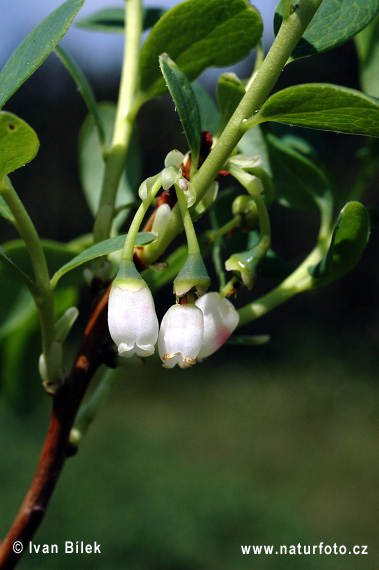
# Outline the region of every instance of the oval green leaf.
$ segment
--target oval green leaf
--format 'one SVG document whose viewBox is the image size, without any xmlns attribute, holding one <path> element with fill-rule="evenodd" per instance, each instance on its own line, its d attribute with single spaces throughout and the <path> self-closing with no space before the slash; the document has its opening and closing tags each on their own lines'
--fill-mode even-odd
<svg viewBox="0 0 379 570">
<path fill-rule="evenodd" d="M 91 113 L 84 121 L 79 138 L 79 170 L 81 182 L 87 203 L 94 216 L 97 212 L 99 204 L 102 182 L 105 168 L 102 149 L 99 138 L 98 128 L 94 117 Z M 126 159 L 125 169 L 121 177 L 116 200 L 116 208 L 127 203 L 132 202 L 135 198 L 141 174 L 141 162 L 137 137 L 133 135 Z M 100 103 L 98 107 L 101 121 L 105 132 L 105 149 L 110 150 L 116 113 L 116 105 L 112 103 Z M 122 224 L 127 214 L 126 210 L 117 215 L 114 221 L 116 229 Z"/>
<path fill-rule="evenodd" d="M 58 270 L 51 279 L 52 288 L 53 286 L 54 288 L 61 277 L 70 271 L 83 264 L 96 258 L 101 257 L 120 250 L 124 247 L 126 235 L 121 235 L 114 238 L 110 238 L 92 246 L 81 253 L 72 259 Z M 149 244 L 157 238 L 157 234 L 146 232 L 138 232 L 135 245 L 137 247 Z"/>
<path fill-rule="evenodd" d="M 247 56 L 256 45 L 262 35 L 263 27 L 259 12 L 245 0 L 192 0 L 180 3 L 165 14 L 152 29 L 141 51 L 140 64 L 140 88 L 146 99 L 163 94 L 165 90 L 165 83 L 160 73 L 158 62 L 158 57 L 163 53 L 167 53 L 178 65 L 189 81 L 193 80 L 209 67 L 220 67 L 232 65 Z"/>
<path fill-rule="evenodd" d="M 51 52 L 67 31 L 75 16 L 83 5 L 85 0 L 67 0 L 39 24 L 23 41 L 14 52 L 11 56 L 0 74 L 0 108 L 37 69 Z"/>
<path fill-rule="evenodd" d="M 217 87 L 217 98 L 221 116 L 221 123 L 219 133 L 220 135 L 223 130 L 246 92 L 244 85 L 234 73 L 225 73 L 220 76 Z"/>
<path fill-rule="evenodd" d="M 360 62 L 360 81 L 362 90 L 368 95 L 379 98 L 379 15 L 373 21 L 355 38 Z"/>
<path fill-rule="evenodd" d="M 355 90 L 329 84 L 302 84 L 285 89 L 274 94 L 263 105 L 258 115 L 252 120 L 253 124 L 269 121 L 275 121 L 281 123 L 302 127 L 360 135 L 379 136 L 379 101 Z"/>
<path fill-rule="evenodd" d="M 362 255 L 368 242 L 370 230 L 370 221 L 367 209 L 360 202 L 348 202 L 340 213 L 333 234 L 330 247 L 327 253 L 318 265 L 308 269 L 314 280 L 313 287 L 319 287 L 330 284 L 348 273 L 356 266 Z"/>
<path fill-rule="evenodd" d="M 196 98 L 189 81 L 176 64 L 170 58 L 167 54 L 163 54 L 159 58 L 160 67 L 171 95 L 175 103 L 192 156 L 192 164 L 197 165 L 200 151 L 201 137 L 201 120 Z"/>
<path fill-rule="evenodd" d="M 323 0 L 302 38 L 292 53 L 291 60 L 300 58 L 323 52 L 336 47 L 346 42 L 360 32 L 375 16 L 379 9 L 379 0 Z M 274 30 L 276 35 L 281 26 L 283 5 L 281 0 L 276 9 L 274 21 Z"/>
<path fill-rule="evenodd" d="M 195 81 L 192 85 L 192 88 L 196 97 L 201 119 L 201 131 L 209 131 L 212 135 L 218 132 L 220 121 L 220 115 L 217 107 L 213 99 L 199 82 Z"/>
<path fill-rule="evenodd" d="M 14 114 L 3 111 L 0 111 L 0 176 L 1 180 L 9 173 L 23 166 L 29 162 L 36 156 L 39 146 L 39 141 L 36 133 L 28 124 Z"/>
<path fill-rule="evenodd" d="M 271 134 L 266 135 L 267 148 L 270 160 L 276 199 L 282 205 L 286 207 L 310 210 L 317 210 L 322 204 L 320 203 L 332 204 L 332 196 L 328 181 L 326 177 L 320 169 L 310 160 Z"/>
<path fill-rule="evenodd" d="M 75 25 L 86 29 L 90 29 L 95 31 L 117 33 L 124 33 L 125 21 L 125 11 L 122 7 L 118 8 L 106 8 L 77 21 Z M 143 30 L 147 30 L 153 26 L 162 16 L 167 11 L 157 8 L 148 8 L 143 10 Z"/>
</svg>

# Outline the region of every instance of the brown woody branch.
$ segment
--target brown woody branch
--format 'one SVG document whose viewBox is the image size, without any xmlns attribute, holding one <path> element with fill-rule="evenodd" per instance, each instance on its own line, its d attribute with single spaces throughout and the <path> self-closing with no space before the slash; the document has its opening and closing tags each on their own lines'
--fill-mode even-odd
<svg viewBox="0 0 379 570">
<path fill-rule="evenodd" d="M 16 541 L 20 541 L 24 548 L 32 538 L 37 530 L 45 514 L 46 509 L 67 457 L 73 453 L 69 446 L 69 435 L 78 410 L 90 381 L 101 362 L 100 356 L 102 343 L 107 323 L 107 305 L 110 286 L 96 303 L 86 328 L 82 341 L 72 369 L 65 383 L 53 398 L 53 405 L 50 423 L 36 472 L 29 490 L 6 538 L 0 545 L 0 570 L 12 570 L 19 561 L 21 555 L 13 552 L 13 545 Z"/>
</svg>

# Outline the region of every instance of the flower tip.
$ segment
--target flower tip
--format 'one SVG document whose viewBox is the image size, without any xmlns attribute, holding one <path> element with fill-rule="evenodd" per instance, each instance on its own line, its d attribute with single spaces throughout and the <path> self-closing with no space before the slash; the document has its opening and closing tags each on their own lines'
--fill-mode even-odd
<svg viewBox="0 0 379 570">
<path fill-rule="evenodd" d="M 163 364 L 162 362 L 162 367 L 169 369 L 174 368 L 176 364 L 182 369 L 190 368 L 192 366 L 196 363 L 196 359 L 190 358 L 186 358 L 180 353 L 178 353 L 171 355 L 167 352 L 162 358 Z"/>
<path fill-rule="evenodd" d="M 165 167 L 175 166 L 178 170 L 179 169 L 184 159 L 184 155 L 179 151 L 175 149 L 168 153 L 165 159 L 164 164 Z"/>
</svg>

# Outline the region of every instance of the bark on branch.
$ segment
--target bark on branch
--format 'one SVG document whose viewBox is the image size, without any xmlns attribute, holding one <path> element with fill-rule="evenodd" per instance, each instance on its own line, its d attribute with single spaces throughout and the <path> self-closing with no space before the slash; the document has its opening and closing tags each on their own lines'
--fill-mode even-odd
<svg viewBox="0 0 379 570">
<path fill-rule="evenodd" d="M 29 490 L 6 538 L 0 545 L 0 570 L 10 570 L 14 568 L 22 555 L 13 551 L 13 546 L 16 541 L 22 542 L 24 549 L 37 530 L 45 514 L 46 509 L 67 457 L 72 453 L 68 445 L 69 435 L 77 412 L 90 381 L 101 362 L 100 356 L 102 343 L 107 324 L 107 305 L 110 286 L 95 305 L 88 323 L 77 355 L 74 364 L 66 382 L 53 398 L 52 414 L 48 430 L 36 472 Z"/>
</svg>

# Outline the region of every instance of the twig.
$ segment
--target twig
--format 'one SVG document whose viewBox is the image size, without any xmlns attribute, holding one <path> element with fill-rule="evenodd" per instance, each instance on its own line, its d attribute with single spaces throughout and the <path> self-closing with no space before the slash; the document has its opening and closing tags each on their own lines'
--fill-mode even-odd
<svg viewBox="0 0 379 570">
<path fill-rule="evenodd" d="M 24 549 L 36 532 L 45 514 L 46 509 L 67 458 L 75 452 L 69 445 L 68 441 L 70 432 L 77 412 L 90 381 L 101 362 L 100 351 L 107 322 L 107 305 L 110 286 L 96 304 L 88 323 L 73 367 L 66 382 L 53 398 L 53 406 L 51 419 L 37 469 L 29 490 L 5 540 L 0 545 L 0 570 L 12 570 L 20 560 L 21 554 L 13 552 L 13 546 L 16 541 L 22 542 Z"/>
</svg>

